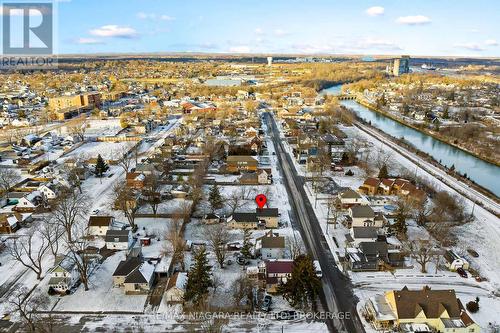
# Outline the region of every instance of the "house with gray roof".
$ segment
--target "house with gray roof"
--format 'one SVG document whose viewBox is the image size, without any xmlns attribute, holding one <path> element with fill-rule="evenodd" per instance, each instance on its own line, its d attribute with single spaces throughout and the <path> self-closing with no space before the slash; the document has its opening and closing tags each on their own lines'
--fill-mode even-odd
<svg viewBox="0 0 500 333">
<path fill-rule="evenodd" d="M 132 247 L 133 239 L 130 230 L 120 230 L 110 229 L 106 231 L 105 240 L 107 249 L 114 250 L 128 250 Z"/>
</svg>

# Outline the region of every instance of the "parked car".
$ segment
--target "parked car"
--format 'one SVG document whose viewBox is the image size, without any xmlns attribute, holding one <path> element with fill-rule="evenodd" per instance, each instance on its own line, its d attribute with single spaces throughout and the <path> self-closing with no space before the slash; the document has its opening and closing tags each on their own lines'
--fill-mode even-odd
<svg viewBox="0 0 500 333">
<path fill-rule="evenodd" d="M 243 256 L 238 256 L 236 260 L 239 265 L 247 265 L 249 262 L 249 260 Z"/>
<path fill-rule="evenodd" d="M 474 249 L 471 248 L 468 248 L 467 251 L 471 256 L 476 258 L 479 257 L 478 251 L 477 253 Z"/>
<path fill-rule="evenodd" d="M 101 211 L 98 209 L 96 209 L 92 211 L 92 215 L 96 215 Z"/>
<path fill-rule="evenodd" d="M 261 310 L 267 312 L 270 310 L 270 306 L 272 301 L 272 297 L 269 295 L 265 295 L 261 306 Z"/>
<path fill-rule="evenodd" d="M 462 277 L 465 278 L 469 277 L 468 276 L 467 272 L 462 268 L 457 268 L 456 272 Z"/>
<path fill-rule="evenodd" d="M 275 314 L 276 319 L 279 320 L 288 320 L 297 319 L 299 316 L 298 312 L 297 312 L 293 310 L 283 310 L 285 311 L 281 311 Z"/>
</svg>

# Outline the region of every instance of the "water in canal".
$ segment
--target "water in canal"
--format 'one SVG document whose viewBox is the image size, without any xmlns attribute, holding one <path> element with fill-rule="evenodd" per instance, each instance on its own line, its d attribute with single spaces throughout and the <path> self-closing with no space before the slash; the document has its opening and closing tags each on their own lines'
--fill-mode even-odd
<svg viewBox="0 0 500 333">
<path fill-rule="evenodd" d="M 349 100 L 340 102 L 345 106 L 353 110 L 362 118 L 383 131 L 392 136 L 399 138 L 404 137 L 404 139 L 412 144 L 418 149 L 427 153 L 443 164 L 449 167 L 454 165 L 456 170 L 462 174 L 467 173 L 468 177 L 480 185 L 494 193 L 496 196 L 500 196 L 500 167 L 484 161 L 450 145 L 435 139 L 423 133 L 401 124 L 381 114 L 367 108 L 352 100 Z M 323 94 L 339 94 L 341 86 L 337 85 L 322 91 Z"/>
</svg>

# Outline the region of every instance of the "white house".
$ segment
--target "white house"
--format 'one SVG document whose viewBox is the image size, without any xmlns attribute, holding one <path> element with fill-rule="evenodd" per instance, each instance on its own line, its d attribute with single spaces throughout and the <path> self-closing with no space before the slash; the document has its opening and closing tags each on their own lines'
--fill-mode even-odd
<svg viewBox="0 0 500 333">
<path fill-rule="evenodd" d="M 469 268 L 469 264 L 467 260 L 461 257 L 451 250 L 446 251 L 446 252 L 444 256 L 445 260 L 445 266 L 452 271 L 456 271 L 459 268 L 463 268 L 461 269 L 468 270 Z"/>
<path fill-rule="evenodd" d="M 340 203 L 341 208 L 344 209 L 354 206 L 359 205 L 368 205 L 368 201 L 357 192 L 351 189 L 346 189 L 338 194 L 338 199 Z"/>
<path fill-rule="evenodd" d="M 56 190 L 55 185 L 54 185 L 50 183 L 46 183 L 48 184 L 43 184 L 38 187 L 38 191 L 40 191 L 44 197 L 45 198 L 48 200 L 52 200 L 57 198 L 57 194 Z"/>
<path fill-rule="evenodd" d="M 18 200 L 18 204 L 14 207 L 16 211 L 27 212 L 35 212 L 42 202 L 42 196 L 41 192 L 37 191 L 34 191 L 23 197 Z"/>
<path fill-rule="evenodd" d="M 79 280 L 79 272 L 74 258 L 69 255 L 59 256 L 56 259 L 56 265 L 50 270 L 51 277 L 48 283 L 49 289 L 53 289 L 55 291 L 60 293 L 65 292 L 72 288 L 75 283 Z"/>
<path fill-rule="evenodd" d="M 105 240 L 107 249 L 116 250 L 127 250 L 131 248 L 133 240 L 130 230 L 116 230 L 110 229 L 106 231 Z"/>
<path fill-rule="evenodd" d="M 165 294 L 164 296 L 168 303 L 175 303 L 182 302 L 183 300 L 187 282 L 187 273 L 183 272 L 177 272 L 172 276 L 171 276 L 168 282 Z"/>
<path fill-rule="evenodd" d="M 275 235 L 271 232 L 258 239 L 256 246 L 258 251 L 261 255 L 263 260 L 270 259 L 281 259 L 285 257 L 285 239 L 283 236 Z"/>
<path fill-rule="evenodd" d="M 88 225 L 89 231 L 89 235 L 96 236 L 105 236 L 111 225 L 114 221 L 114 217 L 112 216 L 90 216 Z"/>
<path fill-rule="evenodd" d="M 375 220 L 375 213 L 371 207 L 367 205 L 358 205 L 349 208 L 349 215 L 352 220 L 352 227 L 374 227 L 381 228 L 383 225 L 383 221 L 379 219 Z"/>
<path fill-rule="evenodd" d="M 271 182 L 269 178 L 269 174 L 264 170 L 260 170 L 259 172 L 258 170 L 258 174 L 257 176 L 259 185 L 260 184 L 270 184 Z"/>
</svg>

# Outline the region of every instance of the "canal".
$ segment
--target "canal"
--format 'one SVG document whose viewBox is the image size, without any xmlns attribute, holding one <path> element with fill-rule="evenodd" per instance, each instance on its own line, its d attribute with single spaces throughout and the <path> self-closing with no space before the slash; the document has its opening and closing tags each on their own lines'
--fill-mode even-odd
<svg viewBox="0 0 500 333">
<path fill-rule="evenodd" d="M 341 101 L 341 104 L 353 110 L 360 117 L 391 136 L 404 139 L 418 149 L 429 154 L 443 165 L 450 167 L 454 165 L 455 169 L 462 174 L 466 173 L 469 178 L 498 196 L 500 196 L 500 167 L 477 158 L 470 154 L 448 144 L 440 141 L 426 134 L 404 125 L 381 114 L 371 110 L 352 100 Z M 320 92 L 320 94 L 339 94 L 341 89 L 341 85 L 336 85 Z"/>
</svg>

